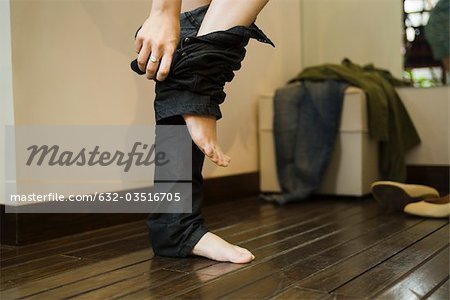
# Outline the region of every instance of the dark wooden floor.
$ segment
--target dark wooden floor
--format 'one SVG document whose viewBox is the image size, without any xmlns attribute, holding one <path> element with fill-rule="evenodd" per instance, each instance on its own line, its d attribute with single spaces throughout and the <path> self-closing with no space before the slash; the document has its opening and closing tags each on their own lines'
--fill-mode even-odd
<svg viewBox="0 0 450 300">
<path fill-rule="evenodd" d="M 255 199 L 246 199 L 209 206 L 204 210 L 210 229 L 230 241 L 251 249 L 256 256 L 256 260 L 250 264 L 242 265 L 215 262 L 201 258 L 177 259 L 154 257 L 150 249 L 145 222 L 136 222 L 21 247 L 1 246 L 1 299 L 31 298 L 36 299 L 109 299 L 113 298 L 136 299 L 170 298 L 211 299 L 217 298 L 232 299 L 248 298 L 299 299 L 449 299 L 449 220 L 436 220 L 411 217 L 399 213 L 391 214 L 383 213 L 372 199 L 332 199 L 328 198 L 280 207 L 262 203 Z"/>
</svg>

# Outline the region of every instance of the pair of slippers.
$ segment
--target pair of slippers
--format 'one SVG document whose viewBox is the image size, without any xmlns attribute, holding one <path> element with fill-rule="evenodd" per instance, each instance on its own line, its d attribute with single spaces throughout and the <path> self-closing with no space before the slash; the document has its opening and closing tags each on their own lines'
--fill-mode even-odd
<svg viewBox="0 0 450 300">
<path fill-rule="evenodd" d="M 409 214 L 423 217 L 438 218 L 450 217 L 450 195 L 440 197 L 439 192 L 435 189 L 431 187 L 422 185 L 406 184 L 389 181 L 377 181 L 372 184 L 371 190 L 374 197 L 383 208 L 389 211 L 402 211 Z"/>
</svg>

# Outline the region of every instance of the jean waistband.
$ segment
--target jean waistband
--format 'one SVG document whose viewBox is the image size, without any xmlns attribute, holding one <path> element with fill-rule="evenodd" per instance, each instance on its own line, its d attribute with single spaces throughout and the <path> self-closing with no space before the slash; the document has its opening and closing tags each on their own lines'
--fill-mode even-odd
<svg viewBox="0 0 450 300">
<path fill-rule="evenodd" d="M 181 13 L 180 16 L 180 22 L 181 26 L 184 22 L 189 22 L 193 25 L 198 29 L 199 29 L 206 13 L 209 7 L 209 4 L 197 8 L 193 10 Z M 235 26 L 247 30 L 249 33 L 249 37 L 257 40 L 261 42 L 269 44 L 275 47 L 274 43 L 268 38 L 264 32 L 253 23 L 249 27 L 239 26 Z"/>
<path fill-rule="evenodd" d="M 188 21 L 198 29 L 200 28 L 200 26 L 209 7 L 209 4 L 197 8 L 193 10 L 184 12 L 180 14 L 180 24 L 184 24 L 182 23 Z"/>
</svg>

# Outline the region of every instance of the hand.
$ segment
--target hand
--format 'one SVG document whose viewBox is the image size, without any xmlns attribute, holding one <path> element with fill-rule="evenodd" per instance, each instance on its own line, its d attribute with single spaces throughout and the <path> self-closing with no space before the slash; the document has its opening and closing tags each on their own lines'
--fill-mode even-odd
<svg viewBox="0 0 450 300">
<path fill-rule="evenodd" d="M 152 10 L 149 18 L 144 23 L 136 36 L 135 45 L 136 52 L 139 53 L 137 60 L 138 62 L 139 69 L 146 72 L 147 79 L 154 79 L 156 74 L 156 79 L 159 81 L 164 81 L 169 73 L 173 56 L 178 44 L 180 36 L 180 25 L 178 15 L 161 12 Z M 150 55 L 159 61 L 154 62 L 149 59 Z"/>
</svg>

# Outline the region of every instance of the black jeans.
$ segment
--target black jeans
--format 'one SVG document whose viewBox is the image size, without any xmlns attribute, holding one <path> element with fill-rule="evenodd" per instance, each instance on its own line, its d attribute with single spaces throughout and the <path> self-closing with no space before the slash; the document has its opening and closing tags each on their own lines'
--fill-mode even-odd
<svg viewBox="0 0 450 300">
<path fill-rule="evenodd" d="M 264 33 L 254 24 L 249 27 L 237 26 L 225 31 L 217 31 L 198 37 L 196 36 L 207 10 L 209 6 L 204 6 L 180 15 L 181 36 L 179 45 L 173 59 L 170 72 L 165 81 L 156 83 L 156 96 L 154 104 L 157 125 L 185 125 L 183 114 L 213 115 L 218 119 L 222 117 L 219 106 L 225 99 L 224 84 L 233 80 L 234 72 L 240 68 L 246 52 L 245 48 L 251 37 L 274 46 Z M 188 255 L 199 240 L 207 231 L 201 212 L 201 207 L 203 198 L 202 189 L 203 179 L 201 174 L 204 160 L 204 153 L 192 142 L 192 213 L 168 213 L 150 214 L 147 223 L 149 227 L 153 250 L 159 256 L 184 257 Z M 134 62 L 134 70 L 139 73 Z"/>
<path fill-rule="evenodd" d="M 154 213 L 149 216 L 147 223 L 150 230 L 150 236 L 154 253 L 161 256 L 180 257 L 186 257 L 202 236 L 207 232 L 201 212 L 203 198 L 202 189 L 203 180 L 202 173 L 204 158 L 203 152 L 192 142 L 192 193 L 191 197 L 192 205 L 192 213 Z M 183 117 L 178 115 L 157 121 L 157 126 L 168 125 L 185 125 Z M 162 133 L 156 129 L 156 148 L 162 142 L 176 145 L 176 141 L 167 141 L 167 139 L 178 137 Z M 168 170 L 162 170 L 155 165 L 155 188 L 158 184 L 158 179 L 161 172 L 165 173 L 162 177 L 166 177 Z M 170 152 L 177 155 L 177 149 L 174 149 Z M 173 174 L 171 179 L 176 180 L 177 174 Z M 180 158 L 186 155 L 179 153 Z"/>
<path fill-rule="evenodd" d="M 224 84 L 234 79 L 234 71 L 239 70 L 246 53 L 245 47 L 251 38 L 274 46 L 271 40 L 254 24 L 248 27 L 242 26 L 237 26 L 224 31 L 216 31 L 200 36 L 196 36 L 209 6 L 203 6 L 191 11 L 180 14 L 180 21 L 181 37 L 176 51 L 174 55 L 169 75 L 163 82 L 156 81 L 156 95 L 154 103 L 156 121 L 169 117 L 188 113 L 193 114 L 216 116 L 219 120 L 222 116 L 219 106 L 225 99 Z M 132 64 L 132 69 L 139 74 L 145 74 L 138 69 L 136 59 Z"/>
</svg>

